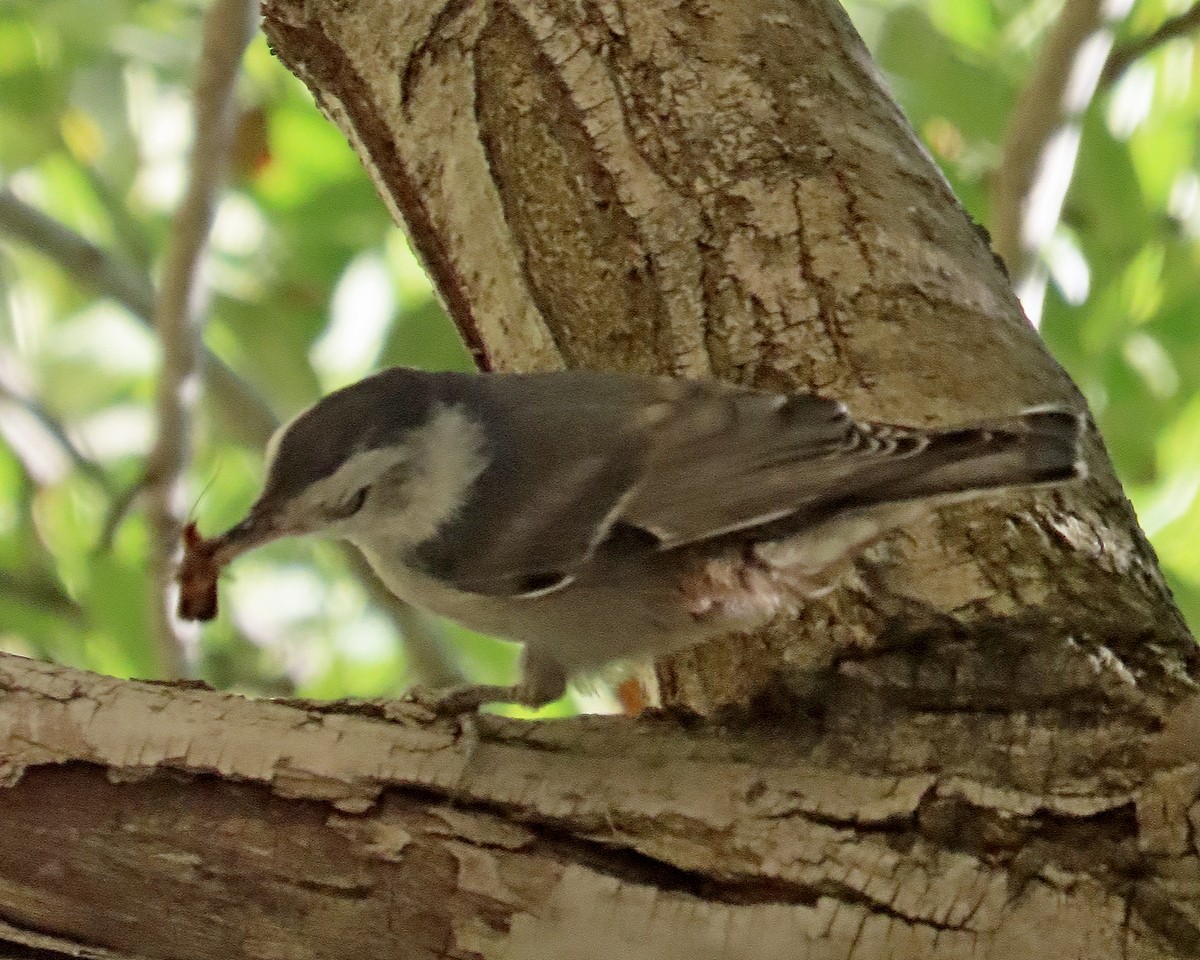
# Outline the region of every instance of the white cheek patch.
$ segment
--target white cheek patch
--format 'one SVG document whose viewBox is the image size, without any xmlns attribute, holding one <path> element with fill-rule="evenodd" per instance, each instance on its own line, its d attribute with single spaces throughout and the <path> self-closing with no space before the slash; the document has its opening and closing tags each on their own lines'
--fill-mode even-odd
<svg viewBox="0 0 1200 960">
<path fill-rule="evenodd" d="M 366 508 L 341 524 L 334 523 L 350 541 L 365 544 L 387 542 L 416 545 L 435 535 L 462 507 L 473 484 L 487 466 L 482 427 L 458 407 L 437 407 L 426 424 L 407 433 L 399 446 L 369 450 L 354 455 L 333 474 L 313 484 L 296 505 L 300 513 L 328 516 L 364 487 L 372 488 L 366 500 Z"/>
<path fill-rule="evenodd" d="M 402 490 L 404 507 L 397 519 L 397 528 L 391 533 L 412 544 L 420 543 L 435 535 L 442 526 L 456 515 L 466 501 L 471 487 L 489 464 L 484 449 L 484 438 L 482 426 L 457 407 L 442 407 L 435 412 L 425 426 L 411 432 L 406 439 L 411 458 L 409 475 Z"/>
</svg>

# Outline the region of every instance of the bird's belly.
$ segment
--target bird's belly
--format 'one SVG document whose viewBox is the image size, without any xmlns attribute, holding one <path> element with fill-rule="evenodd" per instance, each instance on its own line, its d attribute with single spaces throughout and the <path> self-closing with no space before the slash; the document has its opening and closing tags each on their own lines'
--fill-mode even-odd
<svg viewBox="0 0 1200 960">
<path fill-rule="evenodd" d="M 779 594 L 756 587 L 734 559 L 666 557 L 627 566 L 602 562 L 589 567 L 574 582 L 559 590 L 534 598 L 495 597 L 459 591 L 416 570 L 381 560 L 367 547 L 364 552 L 387 587 L 400 598 L 478 632 L 527 644 L 573 673 L 593 670 L 615 659 L 667 653 L 732 630 L 751 628 L 770 618 L 779 608 Z"/>
<path fill-rule="evenodd" d="M 388 575 L 381 572 L 382 579 L 397 596 L 476 632 L 528 644 L 563 666 L 570 673 L 596 668 L 614 659 L 650 653 L 703 638 L 691 636 L 695 622 L 675 605 L 652 603 L 643 591 L 614 589 L 609 586 L 578 582 L 553 593 L 535 598 L 492 597 L 455 590 L 413 571 Z"/>
</svg>

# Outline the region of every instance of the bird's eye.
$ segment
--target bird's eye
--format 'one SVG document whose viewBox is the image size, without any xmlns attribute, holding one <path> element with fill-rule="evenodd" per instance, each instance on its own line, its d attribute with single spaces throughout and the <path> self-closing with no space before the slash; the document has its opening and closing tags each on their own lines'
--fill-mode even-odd
<svg viewBox="0 0 1200 960">
<path fill-rule="evenodd" d="M 369 490 L 369 486 L 364 486 L 359 489 L 346 501 L 331 510 L 334 516 L 338 519 L 346 519 L 354 515 L 363 507 Z"/>
</svg>

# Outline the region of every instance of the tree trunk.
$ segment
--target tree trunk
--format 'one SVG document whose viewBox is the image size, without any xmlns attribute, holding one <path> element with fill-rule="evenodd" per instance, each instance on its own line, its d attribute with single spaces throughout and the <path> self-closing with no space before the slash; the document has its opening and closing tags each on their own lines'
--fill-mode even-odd
<svg viewBox="0 0 1200 960">
<path fill-rule="evenodd" d="M 1093 431 L 1087 484 L 946 511 L 872 551 L 837 593 L 759 635 L 711 644 L 658 665 L 665 714 L 532 725 L 483 717 L 455 728 L 373 705 L 255 704 L 203 690 L 112 681 L 10 658 L 0 665 L 0 738 L 9 788 L 1 792 L 0 909 L 12 940 L 66 955 L 80 943 L 145 957 L 705 957 L 1124 958 L 1200 956 L 1200 752 L 1195 743 L 1197 654 Z M 448 310 L 484 368 L 605 367 L 705 376 L 834 394 L 864 417 L 928 424 L 1006 413 L 1031 403 L 1083 403 L 1022 316 L 1001 269 L 881 86 L 865 50 L 832 0 L 267 0 L 265 26 L 275 48 L 348 135 L 433 276 Z"/>
</svg>

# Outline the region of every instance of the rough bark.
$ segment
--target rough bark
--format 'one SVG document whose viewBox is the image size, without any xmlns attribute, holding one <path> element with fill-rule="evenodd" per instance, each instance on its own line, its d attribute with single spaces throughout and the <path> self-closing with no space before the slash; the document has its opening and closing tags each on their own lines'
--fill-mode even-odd
<svg viewBox="0 0 1200 960">
<path fill-rule="evenodd" d="M 682 726 L 670 717 L 533 724 L 482 717 L 467 732 L 421 722 L 368 705 L 263 704 L 199 689 L 116 681 L 8 657 L 0 666 L 0 729 L 7 745 L 0 803 L 0 898 L 6 923 L 0 937 L 59 955 L 214 958 L 375 957 L 643 958 L 976 957 L 1134 958 L 1195 955 L 1196 861 L 1189 823 L 1200 811 L 1200 768 L 1174 767 L 1147 781 L 1120 761 L 1095 769 L 1060 771 L 1053 790 L 1012 788 L 980 762 L 941 774 L 924 757 L 946 741 L 891 757 L 890 769 L 862 773 L 802 717 L 782 722 Z M 100 952 L 72 954 L 70 944 L 98 945 Z"/>
<path fill-rule="evenodd" d="M 23 936 L 154 957 L 992 957 L 1183 957 L 1200 955 L 1200 752 L 1194 743 L 1196 655 L 1095 435 L 1089 483 L 1058 493 L 1015 496 L 942 514 L 875 551 L 835 595 L 760 636 L 713 644 L 659 666 L 667 714 L 529 725 L 482 718 L 457 730 L 369 705 L 254 704 L 208 691 L 121 683 L 11 659 L 0 662 L 0 734 L 9 787 L 0 793 L 0 914 Z M 1023 318 L 1000 267 L 878 82 L 868 56 L 833 0 L 355 0 L 268 0 L 265 26 L 274 46 L 347 134 L 425 261 L 451 314 L 484 367 L 507 370 L 566 365 L 663 371 L 826 390 L 867 416 L 930 424 L 995 414 L 1034 402 L 1083 402 Z"/>
</svg>

